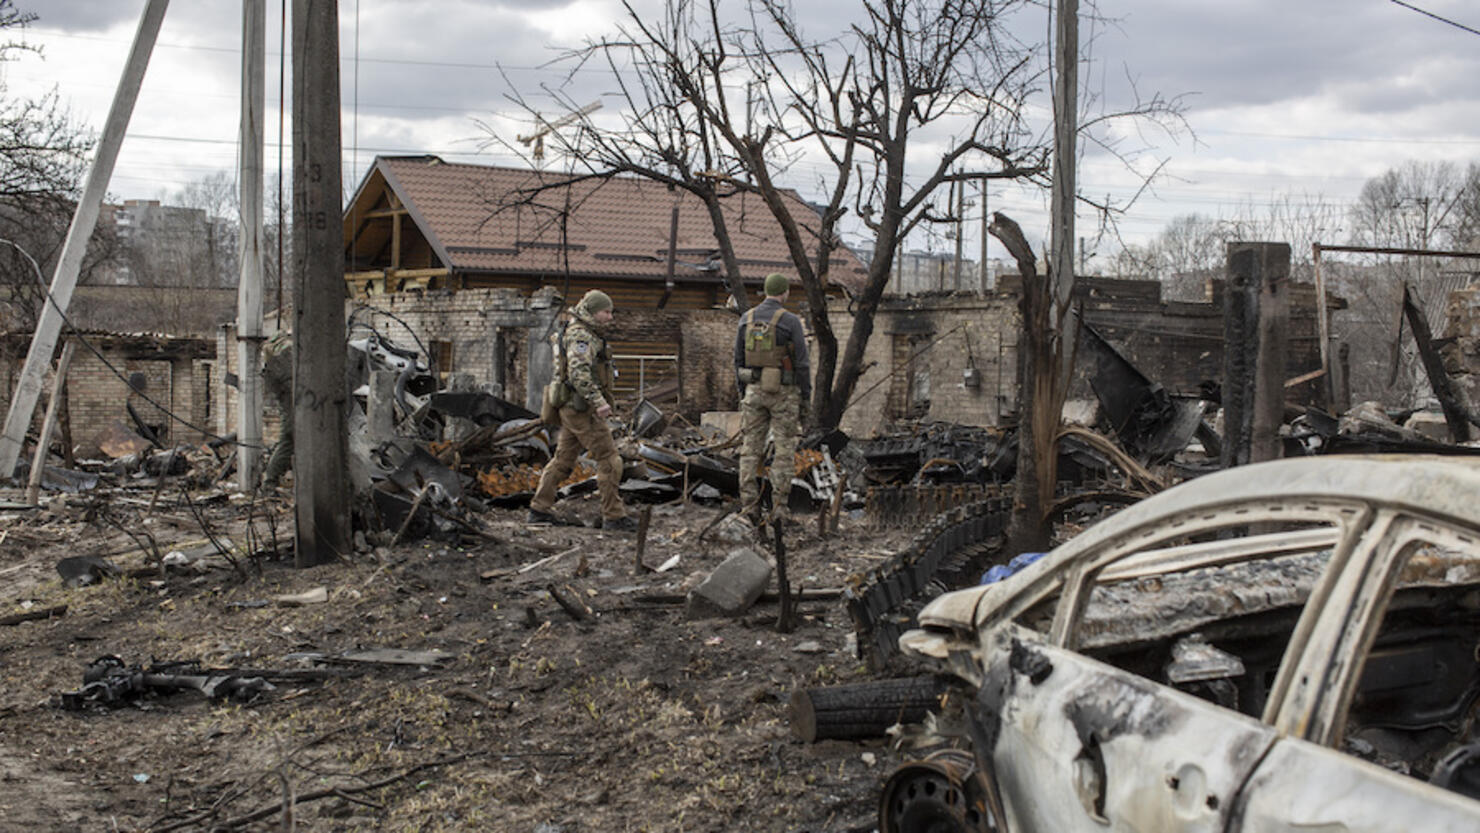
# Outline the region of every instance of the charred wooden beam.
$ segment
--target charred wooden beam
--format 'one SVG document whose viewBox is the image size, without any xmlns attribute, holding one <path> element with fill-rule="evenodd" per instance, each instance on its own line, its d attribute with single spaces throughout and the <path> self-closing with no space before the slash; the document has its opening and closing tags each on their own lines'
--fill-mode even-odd
<svg viewBox="0 0 1480 833">
<path fill-rule="evenodd" d="M 1442 358 L 1434 345 L 1430 328 L 1426 317 L 1413 298 L 1410 285 L 1404 284 L 1403 309 L 1413 334 L 1421 360 L 1432 389 L 1440 404 L 1453 441 L 1457 443 L 1468 442 L 1471 438 L 1469 415 L 1458 397 L 1444 368 Z"/>
</svg>

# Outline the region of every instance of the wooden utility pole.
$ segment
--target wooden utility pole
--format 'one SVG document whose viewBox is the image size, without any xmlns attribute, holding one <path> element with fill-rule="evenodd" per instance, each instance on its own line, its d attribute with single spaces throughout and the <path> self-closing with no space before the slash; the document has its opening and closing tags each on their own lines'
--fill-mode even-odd
<svg viewBox="0 0 1480 833">
<path fill-rule="evenodd" d="M 60 255 L 49 292 L 49 301 L 43 305 L 29 351 L 0 436 L 0 479 L 12 477 L 54 352 L 61 328 L 100 209 L 169 0 L 149 0 L 142 14 L 132 47 L 107 117 L 98 147 Z"/>
<path fill-rule="evenodd" d="M 1053 306 L 1051 322 L 1060 336 L 1058 366 L 1054 369 L 1068 378 L 1074 353 L 1075 319 L 1069 313 L 1074 281 L 1076 177 L 1078 34 L 1078 0 L 1058 0 L 1055 53 L 1057 66 L 1054 90 L 1055 138 L 1051 203 L 1050 279 L 1053 285 Z"/>
<path fill-rule="evenodd" d="M 990 219 L 988 200 L 988 179 L 985 175 L 979 178 L 982 216 L 980 234 L 979 291 L 984 294 L 991 290 L 988 263 L 988 244 L 989 234 L 988 227 Z"/>
<path fill-rule="evenodd" d="M 240 272 L 237 319 L 238 361 L 238 488 L 249 495 L 258 486 L 263 456 L 263 410 L 261 376 L 261 359 L 263 339 L 263 157 L 265 93 L 265 0 L 243 0 L 241 111 L 239 134 L 239 202 L 240 226 L 239 250 Z"/>
<path fill-rule="evenodd" d="M 952 183 L 952 192 L 955 197 L 955 244 L 952 291 L 957 291 L 961 290 L 961 283 L 963 259 L 964 231 L 964 201 L 965 183 L 961 180 L 957 180 Z"/>
<path fill-rule="evenodd" d="M 346 421 L 347 401 L 342 232 L 340 102 L 337 6 L 333 0 L 292 0 L 294 198 L 293 202 L 294 268 L 297 278 L 294 296 L 294 472 L 296 515 L 296 564 L 301 567 L 325 563 L 350 551 Z"/>
<path fill-rule="evenodd" d="M 1225 300 L 1225 358 L 1222 394 L 1225 417 L 1225 433 L 1221 463 L 1226 467 L 1280 457 L 1278 430 L 1283 418 L 1290 247 L 1283 243 L 1228 243 Z"/>
</svg>

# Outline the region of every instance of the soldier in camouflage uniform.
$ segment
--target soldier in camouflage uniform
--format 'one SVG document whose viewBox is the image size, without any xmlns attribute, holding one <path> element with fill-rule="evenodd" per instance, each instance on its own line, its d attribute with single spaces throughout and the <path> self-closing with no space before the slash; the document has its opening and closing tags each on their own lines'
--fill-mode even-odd
<svg viewBox="0 0 1480 833">
<path fill-rule="evenodd" d="M 596 463 L 603 529 L 627 531 L 635 529 L 635 522 L 627 516 L 618 491 L 623 464 L 606 421 L 612 411 L 612 384 L 614 378 L 608 344 L 603 336 L 613 319 L 613 304 L 608 295 L 591 289 L 570 312 L 570 319 L 560 335 L 557 345 L 557 382 L 564 383 L 551 387 L 559 391 L 557 404 L 561 431 L 554 455 L 543 471 L 537 491 L 530 504 L 528 522 L 535 524 L 553 523 L 556 518 L 549 512 L 555 501 L 557 487 L 571 472 L 580 453 L 585 450 Z"/>
<path fill-rule="evenodd" d="M 263 351 L 264 363 L 262 374 L 263 389 L 275 406 L 279 416 L 279 440 L 273 447 L 266 464 L 263 476 L 263 486 L 269 490 L 275 489 L 286 472 L 292 467 L 294 448 L 292 387 L 293 375 L 292 334 L 281 329 L 266 344 Z"/>
<path fill-rule="evenodd" d="M 808 350 L 802 323 L 796 315 L 785 310 L 790 282 L 786 276 L 774 272 L 764 281 L 765 301 L 742 315 L 737 334 L 734 357 L 741 400 L 741 423 L 740 486 L 742 511 L 754 512 L 758 508 L 760 487 L 757 472 L 763 459 L 768 429 L 773 438 L 774 452 L 769 474 L 772 487 L 773 517 L 784 517 L 795 468 L 795 453 L 803 412 L 812 395 Z"/>
</svg>

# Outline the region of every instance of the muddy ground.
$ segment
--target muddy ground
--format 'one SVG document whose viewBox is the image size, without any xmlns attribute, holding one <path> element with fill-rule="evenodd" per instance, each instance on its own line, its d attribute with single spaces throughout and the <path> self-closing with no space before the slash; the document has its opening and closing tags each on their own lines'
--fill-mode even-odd
<svg viewBox="0 0 1480 833">
<path fill-rule="evenodd" d="M 522 510 L 491 510 L 476 517 L 484 532 L 453 542 L 415 541 L 388 547 L 366 545 L 343 563 L 295 570 L 290 559 L 206 557 L 186 571 L 161 574 L 139 548 L 153 538 L 161 552 L 214 553 L 207 536 L 286 552 L 293 525 L 286 501 L 249 504 L 240 496 L 119 490 L 106 494 L 43 499 L 44 508 L 0 510 L 0 617 L 66 604 L 62 616 L 0 628 L 0 829 L 40 831 L 296 830 L 303 831 L 859 831 L 873 830 L 879 786 L 907 754 L 882 741 L 801 743 L 789 733 L 787 697 L 798 687 L 869 679 L 851 647 L 851 624 L 841 600 L 805 602 L 794 633 L 777 632 L 777 604 L 762 602 L 738 620 L 687 621 L 678 597 L 721 562 L 733 545 L 698 535 L 721 510 L 694 504 L 655 506 L 644 559 L 649 568 L 680 555 L 679 566 L 662 574 L 635 568 L 634 536 L 575 526 L 525 529 Z M 73 713 L 58 707 L 58 694 L 79 688 L 86 665 L 104 654 L 132 663 L 193 659 L 215 667 L 327 670 L 338 677 L 283 683 L 251 704 L 210 702 L 191 691 Z M 907 531 L 882 532 L 844 515 L 838 534 L 821 540 L 810 518 L 789 532 L 789 565 L 793 585 L 825 590 L 880 562 L 904 542 Z M 63 556 L 106 555 L 129 575 L 74 589 L 63 586 L 54 567 Z M 344 652 L 375 647 L 446 654 L 431 667 L 325 662 Z M 546 588 L 573 589 L 596 614 L 583 623 L 557 604 Z M 325 587 L 326 602 L 286 608 L 272 598 Z M 565 500 L 557 508 L 572 519 L 595 517 L 594 497 Z M 543 567 L 520 569 L 555 554 Z"/>
</svg>

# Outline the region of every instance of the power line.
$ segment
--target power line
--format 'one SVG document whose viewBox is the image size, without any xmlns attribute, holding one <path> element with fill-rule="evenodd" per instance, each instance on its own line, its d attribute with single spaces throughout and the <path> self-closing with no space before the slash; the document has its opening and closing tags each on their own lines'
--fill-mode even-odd
<svg viewBox="0 0 1480 833">
<path fill-rule="evenodd" d="M 601 66 L 583 67 L 557 67 L 546 65 L 524 66 L 474 62 L 414 60 L 410 59 L 362 58 L 357 59 L 364 63 L 437 67 L 443 68 L 493 70 L 503 72 L 541 72 L 556 73 L 563 76 L 573 73 L 598 73 L 609 74 L 610 70 Z M 197 52 L 211 52 L 240 55 L 240 47 L 211 46 L 195 44 L 167 43 L 162 41 L 155 44 L 156 49 L 172 49 Z M 84 35 L 48 29 L 32 28 L 31 33 L 52 37 L 108 43 L 125 44 L 130 42 L 121 39 Z M 356 60 L 350 56 L 340 56 L 341 64 Z M 279 56 L 281 51 L 269 51 L 268 56 Z"/>
<path fill-rule="evenodd" d="M 249 446 L 233 437 L 223 437 L 208 429 L 195 424 L 173 411 L 170 406 L 157 401 L 133 386 L 128 377 L 103 354 L 100 349 L 90 342 L 57 302 L 35 258 L 20 245 L 8 239 L 0 239 L 0 244 L 10 245 L 29 262 L 36 277 L 38 287 L 48 303 L 58 312 L 67 328 L 70 336 L 79 342 L 134 393 L 141 399 L 153 406 L 174 421 L 209 438 L 225 443 L 243 447 Z M 253 447 L 265 450 L 265 445 Z"/>
<path fill-rule="evenodd" d="M 1480 35 L 1480 30 L 1470 27 L 1408 3 L 1401 0 L 1390 0 L 1395 4 L 1411 10 L 1462 30 L 1474 34 Z"/>
<path fill-rule="evenodd" d="M 468 114 L 481 111 L 477 106 L 459 106 L 445 105 L 362 102 L 358 105 L 362 110 L 411 111 L 430 111 Z M 236 102 L 240 96 L 233 94 L 200 92 L 193 90 L 172 90 L 151 88 L 151 97 L 160 96 L 196 101 L 206 99 Z M 11 76 L 16 79 L 42 85 L 51 85 L 55 80 L 42 76 L 21 73 Z M 487 115 L 497 118 L 530 120 L 528 114 L 521 111 L 515 112 L 493 111 Z M 68 89 L 87 88 L 112 91 L 113 86 L 99 83 L 69 82 Z"/>
<path fill-rule="evenodd" d="M 1200 128 L 1196 132 L 1203 134 L 1237 136 L 1258 138 L 1285 139 L 1301 141 L 1320 141 L 1358 143 L 1391 143 L 1414 144 L 1480 144 L 1480 139 L 1429 139 L 1394 137 L 1365 137 L 1292 134 L 1208 129 Z"/>
</svg>

